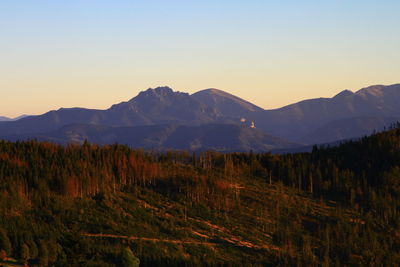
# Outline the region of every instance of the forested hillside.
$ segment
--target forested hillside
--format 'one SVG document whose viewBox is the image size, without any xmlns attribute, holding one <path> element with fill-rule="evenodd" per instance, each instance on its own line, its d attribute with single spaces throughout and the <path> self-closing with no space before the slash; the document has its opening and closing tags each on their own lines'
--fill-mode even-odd
<svg viewBox="0 0 400 267">
<path fill-rule="evenodd" d="M 38 141 L 15 142 L 0 141 L 0 262 L 15 259 L 21 263 L 29 261 L 32 266 L 135 266 L 140 259 L 140 266 L 343 266 L 395 266 L 400 264 L 400 128 L 398 124 L 391 130 L 332 148 L 315 148 L 312 153 L 282 155 L 243 153 L 222 154 L 209 151 L 197 155 L 184 152 L 151 153 L 118 145 L 100 146 L 90 144 L 62 146 Z"/>
</svg>

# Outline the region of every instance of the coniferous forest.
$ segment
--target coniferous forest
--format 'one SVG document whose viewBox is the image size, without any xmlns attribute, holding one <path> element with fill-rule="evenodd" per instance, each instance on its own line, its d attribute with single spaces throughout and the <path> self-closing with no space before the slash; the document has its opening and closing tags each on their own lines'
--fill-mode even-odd
<svg viewBox="0 0 400 267">
<path fill-rule="evenodd" d="M 135 266 L 148 266 L 399 266 L 400 260 L 400 126 L 396 125 L 387 131 L 334 147 L 315 147 L 311 153 L 276 155 L 269 153 L 237 153 L 225 154 L 209 151 L 194 154 L 185 151 L 153 152 L 133 149 L 120 145 L 101 146 L 90 144 L 62 146 L 50 143 L 34 141 L 14 142 L 0 141 L 0 261 L 2 265 L 27 263 L 31 266 Z"/>
</svg>

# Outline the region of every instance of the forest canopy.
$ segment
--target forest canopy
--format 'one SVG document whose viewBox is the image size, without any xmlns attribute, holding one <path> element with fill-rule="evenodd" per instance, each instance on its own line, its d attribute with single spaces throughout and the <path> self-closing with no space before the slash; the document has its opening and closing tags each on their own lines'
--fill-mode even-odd
<svg viewBox="0 0 400 267">
<path fill-rule="evenodd" d="M 237 153 L 223 154 L 211 151 L 194 154 L 184 151 L 173 151 L 161 153 L 139 150 L 120 145 L 99 146 L 94 144 L 60 146 L 52 143 L 33 141 L 14 142 L 0 141 L 0 254 L 3 261 L 9 260 L 41 266 L 134 266 L 140 262 L 140 266 L 173 266 L 224 265 L 228 266 L 299 265 L 400 265 L 400 128 L 398 124 L 390 130 L 334 147 L 315 147 L 311 153 L 276 155 L 269 153 Z"/>
</svg>

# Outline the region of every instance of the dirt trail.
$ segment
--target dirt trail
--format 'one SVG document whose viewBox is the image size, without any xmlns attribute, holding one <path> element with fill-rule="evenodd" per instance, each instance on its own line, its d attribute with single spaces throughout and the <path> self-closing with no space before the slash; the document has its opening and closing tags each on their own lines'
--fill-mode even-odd
<svg viewBox="0 0 400 267">
<path fill-rule="evenodd" d="M 190 241 L 178 240 L 164 239 L 130 236 L 107 234 L 96 234 L 84 233 L 83 235 L 88 237 L 109 238 L 133 240 L 156 242 L 160 242 L 176 244 L 191 244 L 209 246 L 231 246 L 249 249 L 278 250 L 279 248 L 270 244 L 266 244 L 260 240 L 255 245 L 252 241 L 245 240 L 231 233 L 231 231 L 224 227 L 212 223 L 208 221 L 187 217 L 186 219 L 199 223 L 213 230 L 213 234 L 199 230 L 191 230 L 192 234 L 203 239 L 205 241 Z M 140 206 L 153 211 L 160 216 L 168 218 L 173 216 L 166 211 L 167 207 L 159 208 L 152 205 L 143 200 L 136 200 Z M 270 239 L 271 235 L 264 234 Z M 219 234 L 214 234 L 214 231 L 218 232 Z"/>
<path fill-rule="evenodd" d="M 82 236 L 101 238 L 109 238 L 120 239 L 135 240 L 155 242 L 161 242 L 175 244 L 191 244 L 209 246 L 214 246 L 218 245 L 227 246 L 233 246 L 246 248 L 275 250 L 276 248 L 267 245 L 259 246 L 254 245 L 250 243 L 237 240 L 233 239 L 229 239 L 225 240 L 224 239 L 213 241 L 208 242 L 202 241 L 193 241 L 175 240 L 165 239 L 151 238 L 141 237 L 129 236 L 109 234 L 97 234 L 83 233 Z"/>
<path fill-rule="evenodd" d="M 148 241 L 157 242 L 161 242 L 177 244 L 189 244 L 208 245 L 217 245 L 217 243 L 210 242 L 192 241 L 174 240 L 166 239 L 148 238 L 144 237 L 126 236 L 122 235 L 104 234 L 96 234 L 84 233 L 81 235 L 89 237 L 109 238 L 122 239 L 135 240 Z"/>
</svg>

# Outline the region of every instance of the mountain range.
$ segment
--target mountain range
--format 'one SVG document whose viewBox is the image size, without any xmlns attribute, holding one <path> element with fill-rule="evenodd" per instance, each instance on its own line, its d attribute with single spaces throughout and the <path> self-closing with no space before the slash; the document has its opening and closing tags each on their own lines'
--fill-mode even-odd
<svg viewBox="0 0 400 267">
<path fill-rule="evenodd" d="M 26 117 L 29 115 L 23 115 L 13 118 L 9 118 L 4 116 L 0 116 L 0 122 L 5 121 L 15 121 Z"/>
<path fill-rule="evenodd" d="M 339 140 L 359 137 L 380 130 L 394 122 L 400 120 L 400 84 L 388 86 L 378 85 L 361 89 L 354 93 L 348 90 L 343 91 L 331 98 L 309 99 L 274 110 L 266 110 L 238 97 L 217 89 L 208 89 L 192 94 L 174 91 L 168 87 L 160 87 L 143 91 L 128 101 L 116 104 L 105 110 L 78 108 L 64 108 L 50 111 L 42 115 L 26 117 L 15 121 L 0 121 L 0 137 L 9 140 L 29 139 L 33 138 L 63 143 L 87 141 L 100 144 L 119 143 L 150 149 L 184 149 L 195 150 L 214 149 L 220 151 L 268 151 L 274 149 L 284 149 L 306 145 L 335 142 Z M 254 122 L 256 128 L 249 126 Z"/>
<path fill-rule="evenodd" d="M 258 118 L 258 124 L 260 128 L 278 136 L 302 143 L 319 143 L 332 142 L 339 139 L 353 138 L 361 135 L 368 134 L 375 130 L 383 129 L 384 126 L 396 121 L 400 118 L 400 84 L 390 85 L 390 86 L 377 85 L 361 89 L 354 93 L 348 90 L 343 91 L 331 98 L 324 98 L 312 99 L 303 101 L 277 109 L 265 111 Z M 350 124 L 353 130 L 348 129 Z M 354 124 L 360 125 L 358 128 Z"/>
</svg>

